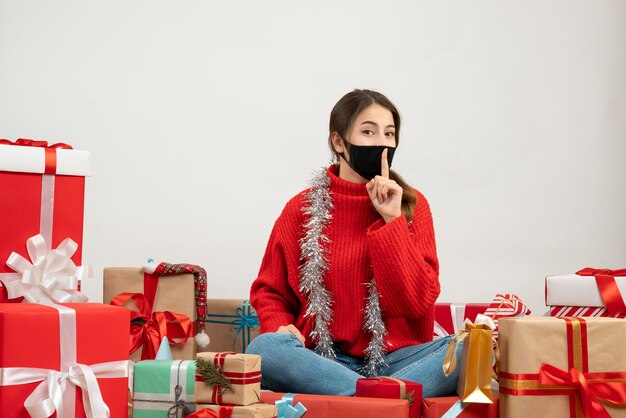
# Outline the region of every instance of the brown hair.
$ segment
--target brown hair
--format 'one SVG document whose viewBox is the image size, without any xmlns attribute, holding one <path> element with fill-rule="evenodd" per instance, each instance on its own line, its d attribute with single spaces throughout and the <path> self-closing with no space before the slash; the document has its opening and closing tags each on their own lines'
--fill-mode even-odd
<svg viewBox="0 0 626 418">
<path fill-rule="evenodd" d="M 334 148 L 332 142 L 332 133 L 337 132 L 341 138 L 345 139 L 345 135 L 349 132 L 356 118 L 362 110 L 373 104 L 379 105 L 390 111 L 394 121 L 395 129 L 396 147 L 399 143 L 400 133 L 400 116 L 398 110 L 389 99 L 382 94 L 371 90 L 361 89 L 357 89 L 346 94 L 336 103 L 331 112 L 329 124 L 329 146 L 334 157 L 335 162 L 338 162 L 340 156 Z M 412 219 L 414 209 L 417 203 L 417 197 L 413 188 L 405 182 L 399 174 L 390 169 L 390 178 L 400 185 L 403 190 L 401 206 L 401 212 L 410 223 Z"/>
</svg>

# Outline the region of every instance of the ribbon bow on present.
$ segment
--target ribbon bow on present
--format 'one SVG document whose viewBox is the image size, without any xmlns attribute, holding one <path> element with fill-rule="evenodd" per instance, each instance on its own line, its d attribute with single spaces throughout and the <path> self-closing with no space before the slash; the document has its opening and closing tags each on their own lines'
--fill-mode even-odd
<svg viewBox="0 0 626 418">
<path fill-rule="evenodd" d="M 575 273 L 581 276 L 594 276 L 602 299 L 610 315 L 614 316 L 618 313 L 626 313 L 626 305 L 615 280 L 615 277 L 626 277 L 626 269 L 615 270 L 605 269 L 597 269 L 587 267 Z"/>
<path fill-rule="evenodd" d="M 47 141 L 41 140 L 35 140 L 20 138 L 13 142 L 7 139 L 0 139 L 0 145 L 7 145 L 26 146 L 47 148 L 62 149 L 72 149 L 72 146 L 64 143 L 57 143 L 49 145 Z"/>
<path fill-rule="evenodd" d="M 121 293 L 114 298 L 109 304 L 122 307 L 128 300 L 132 300 L 139 310 L 131 312 L 131 326 L 130 353 L 131 354 L 143 346 L 141 360 L 154 359 L 159 346 L 163 337 L 167 336 L 171 344 L 182 345 L 186 343 L 188 338 L 192 337 L 192 323 L 189 317 L 185 315 L 168 311 L 160 312 L 152 312 L 152 307 L 144 294 L 138 293 Z M 180 341 L 174 341 L 174 339 L 180 339 Z"/>
<path fill-rule="evenodd" d="M 188 415 L 188 418 L 220 418 L 219 415 L 215 412 L 207 408 L 205 408 L 195 412 L 190 415 Z"/>
<path fill-rule="evenodd" d="M 206 323 L 210 323 L 227 325 L 231 325 L 236 331 L 233 341 L 233 349 L 235 349 L 237 340 L 241 334 L 242 346 L 242 350 L 244 352 L 251 339 L 250 331 L 260 325 L 259 320 L 256 312 L 252 308 L 248 300 L 244 300 L 241 306 L 237 308 L 234 315 L 224 314 L 207 314 Z"/>
<path fill-rule="evenodd" d="M 9 257 L 6 264 L 18 273 L 13 277 L 7 274 L 6 283 L 6 289 L 10 298 L 24 297 L 27 302 L 44 304 L 61 303 L 80 303 L 85 302 L 89 299 L 77 290 L 79 282 L 85 278 L 91 277 L 91 269 L 87 266 L 77 267 L 71 259 L 78 247 L 77 243 L 67 237 L 56 249 L 49 251 L 45 239 L 39 234 L 28 239 L 26 244 L 28 253 L 31 261 L 14 252 Z"/>
<path fill-rule="evenodd" d="M 599 400 L 615 405 L 626 405 L 626 383 L 623 381 L 612 381 L 608 380 L 609 376 L 603 376 L 607 373 L 585 373 L 575 368 L 571 368 L 568 372 L 551 365 L 543 363 L 540 368 L 539 376 L 539 380 L 542 385 L 559 386 L 565 389 L 571 388 L 576 391 L 580 397 L 583 416 L 593 418 L 610 418 L 610 415 Z"/>
<path fill-rule="evenodd" d="M 183 398 L 181 398 L 182 388 L 179 384 L 175 388 L 175 399 L 174 404 L 168 411 L 168 417 L 176 418 L 181 417 L 186 417 L 192 413 L 191 408 L 188 406 L 195 404 L 192 402 L 188 402 Z"/>
<path fill-rule="evenodd" d="M 283 395 L 282 399 L 274 402 L 277 408 L 277 418 L 299 418 L 303 416 L 307 411 L 306 407 L 300 402 L 293 406 L 294 398 L 297 395 L 292 393 L 288 393 Z"/>
</svg>

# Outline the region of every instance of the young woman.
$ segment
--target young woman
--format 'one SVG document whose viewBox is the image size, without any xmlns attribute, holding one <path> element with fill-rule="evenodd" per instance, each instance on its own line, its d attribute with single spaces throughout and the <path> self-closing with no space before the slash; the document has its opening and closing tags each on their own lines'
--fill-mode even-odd
<svg viewBox="0 0 626 418">
<path fill-rule="evenodd" d="M 251 288 L 251 302 L 258 312 L 262 334 L 252 341 L 246 352 L 262 355 L 262 383 L 265 388 L 277 391 L 354 396 L 356 380 L 364 376 L 389 376 L 423 383 L 424 397 L 448 395 L 454 392 L 457 384 L 456 372 L 446 379 L 441 366 L 450 337 L 433 341 L 434 303 L 439 294 L 438 266 L 432 218 L 427 200 L 422 194 L 405 183 L 390 167 L 399 140 L 400 116 L 394 105 L 382 94 L 368 90 L 355 90 L 342 97 L 330 113 L 329 144 L 336 164 L 316 173 L 309 188 L 291 199 L 274 225 L 258 275 Z"/>
</svg>

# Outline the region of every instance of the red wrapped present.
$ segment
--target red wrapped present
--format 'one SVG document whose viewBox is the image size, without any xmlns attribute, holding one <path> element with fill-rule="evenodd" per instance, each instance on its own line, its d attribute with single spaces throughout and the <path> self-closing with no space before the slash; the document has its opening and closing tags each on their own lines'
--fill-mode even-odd
<svg viewBox="0 0 626 418">
<path fill-rule="evenodd" d="M 129 368 L 128 355 L 129 323 L 130 313 L 128 309 L 93 303 L 44 306 L 39 304 L 0 304 L 0 415 L 4 418 L 27 418 L 31 416 L 57 416 L 55 410 L 63 411 L 64 418 L 86 417 L 85 408 L 89 408 L 92 417 L 105 417 L 108 408 L 111 418 L 126 418 Z"/>
<path fill-rule="evenodd" d="M 294 404 L 301 403 L 306 409 L 305 418 L 343 418 L 366 417 L 405 418 L 409 417 L 408 401 L 397 399 L 352 397 L 321 395 L 297 394 L 288 394 L 262 391 L 260 403 L 274 403 L 286 397 Z"/>
<path fill-rule="evenodd" d="M 435 320 L 434 339 L 448 335 L 453 335 L 464 327 L 464 323 L 465 319 L 469 319 L 472 323 L 475 322 L 477 314 L 484 314 L 490 304 L 482 303 L 435 303 Z"/>
<path fill-rule="evenodd" d="M 493 404 L 477 403 L 462 403 L 459 397 L 424 398 L 423 403 L 423 418 L 438 418 L 443 417 L 446 413 L 448 418 L 454 416 L 462 418 L 498 418 L 499 414 L 499 401 L 498 393 L 494 391 L 493 398 Z"/>
<path fill-rule="evenodd" d="M 409 403 L 409 418 L 421 418 L 421 412 L 422 384 L 388 377 L 378 377 L 376 378 L 363 378 L 357 380 L 356 389 L 356 397 L 363 397 L 384 398 L 395 399 L 407 399 Z"/>
<path fill-rule="evenodd" d="M 27 251 L 25 244 L 28 238 L 41 234 L 49 246 L 47 250 L 58 247 L 66 238 L 71 238 L 77 245 L 77 250 L 71 257 L 76 266 L 81 264 L 83 225 L 84 189 L 85 176 L 90 175 L 90 153 L 86 151 L 78 151 L 65 144 L 48 145 L 45 141 L 34 141 L 21 139 L 15 142 L 0 139 L 0 186 L 4 204 L 0 205 L 0 280 L 5 280 L 7 274 L 11 275 L 14 271 L 4 263 L 12 252 L 23 254 Z"/>
</svg>

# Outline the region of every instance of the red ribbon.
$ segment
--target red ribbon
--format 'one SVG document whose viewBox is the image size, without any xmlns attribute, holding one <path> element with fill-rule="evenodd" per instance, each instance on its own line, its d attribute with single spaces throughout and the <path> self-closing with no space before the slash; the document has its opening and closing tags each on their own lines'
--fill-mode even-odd
<svg viewBox="0 0 626 418">
<path fill-rule="evenodd" d="M 187 418 L 231 418 L 233 413 L 234 407 L 230 406 L 218 406 L 218 413 L 208 408 L 204 408 L 189 415 L 187 415 Z"/>
<path fill-rule="evenodd" d="M 192 322 L 188 316 L 168 311 L 160 312 L 152 312 L 152 306 L 145 295 L 140 293 L 121 293 L 114 298 L 110 303 L 115 306 L 123 306 L 127 301 L 132 299 L 138 309 L 138 312 L 131 312 L 131 324 L 130 355 L 143 345 L 141 360 L 154 359 L 163 336 L 167 336 L 171 345 L 184 345 L 192 335 Z M 181 339 L 177 342 L 173 339 Z"/>
<path fill-rule="evenodd" d="M 56 152 L 57 149 L 73 149 L 70 145 L 63 143 L 57 143 L 49 145 L 47 141 L 41 141 L 21 138 L 13 142 L 6 139 L 0 139 L 0 145 L 9 145 L 24 146 L 45 148 L 45 165 L 44 174 L 55 174 L 56 172 L 57 157 Z"/>
<path fill-rule="evenodd" d="M 626 269 L 615 270 L 605 269 L 597 269 L 589 267 L 576 272 L 577 275 L 586 276 L 594 276 L 603 301 L 610 315 L 613 316 L 621 312 L 626 314 L 626 305 L 615 280 L 615 277 L 626 277 Z"/>
<path fill-rule="evenodd" d="M 210 409 L 206 408 L 199 410 L 189 415 L 187 415 L 187 418 L 221 418 L 218 414 Z"/>
<path fill-rule="evenodd" d="M 616 405 L 622 405 L 626 404 L 626 383 L 621 382 L 601 381 L 593 381 L 587 380 L 593 378 L 600 379 L 604 378 L 597 373 L 585 373 L 575 368 L 571 368 L 568 372 L 551 365 L 543 363 L 540 368 L 539 379 L 541 384 L 546 385 L 553 385 L 574 387 L 578 392 L 580 396 L 583 415 L 589 418 L 610 418 L 610 415 L 598 399 Z"/>
</svg>

